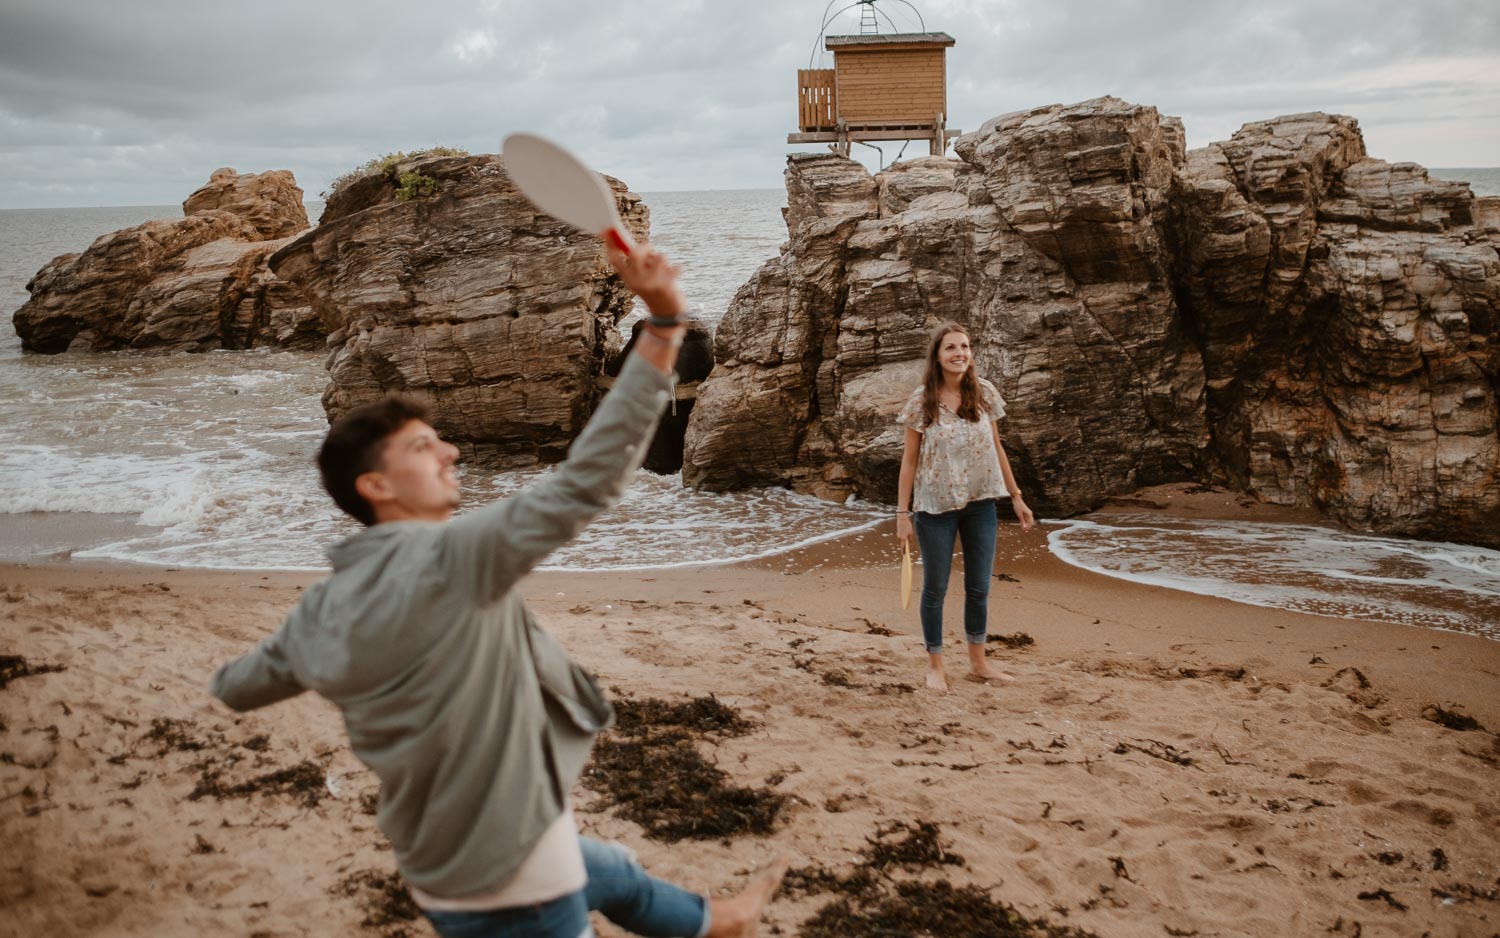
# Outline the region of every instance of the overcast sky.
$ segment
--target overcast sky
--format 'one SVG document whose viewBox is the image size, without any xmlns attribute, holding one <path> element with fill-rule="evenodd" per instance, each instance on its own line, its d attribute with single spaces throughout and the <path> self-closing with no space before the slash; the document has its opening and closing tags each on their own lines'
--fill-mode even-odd
<svg viewBox="0 0 1500 938">
<path fill-rule="evenodd" d="M 510 130 L 532 130 L 558 138 L 637 190 L 780 187 L 787 133 L 795 130 L 795 69 L 810 65 L 827 0 L 408 0 L 262 0 L 249 4 L 196 0 L 0 0 L 0 208 L 178 203 L 222 165 L 246 172 L 290 168 L 311 200 L 338 175 L 376 155 L 440 144 L 491 153 Z M 1500 165 L 1500 3 L 1495 0 L 1161 0 L 912 0 L 930 30 L 946 31 L 958 41 L 949 54 L 950 125 L 969 131 L 1002 112 L 1111 94 L 1184 118 L 1191 148 L 1226 138 L 1245 122 L 1308 110 L 1345 113 L 1360 120 L 1371 156 L 1441 167 Z M 877 0 L 898 29 L 915 30 L 918 20 L 901 0 Z M 857 11 L 830 25 L 829 33 L 858 32 Z"/>
</svg>

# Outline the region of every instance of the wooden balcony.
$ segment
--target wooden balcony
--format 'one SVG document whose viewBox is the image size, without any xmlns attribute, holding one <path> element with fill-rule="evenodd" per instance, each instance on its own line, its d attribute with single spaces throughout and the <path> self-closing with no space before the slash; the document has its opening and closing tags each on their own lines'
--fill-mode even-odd
<svg viewBox="0 0 1500 938">
<path fill-rule="evenodd" d="M 837 125 L 837 101 L 834 69 L 798 69 L 798 82 L 799 127 L 802 133 L 836 130 Z"/>
</svg>

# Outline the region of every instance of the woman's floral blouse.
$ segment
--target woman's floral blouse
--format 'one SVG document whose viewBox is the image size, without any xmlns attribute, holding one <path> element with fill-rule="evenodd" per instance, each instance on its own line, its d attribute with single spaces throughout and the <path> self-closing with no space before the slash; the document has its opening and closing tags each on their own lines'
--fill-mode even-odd
<svg viewBox="0 0 1500 938">
<path fill-rule="evenodd" d="M 930 514 L 956 510 L 973 501 L 1006 495 L 994 438 L 993 422 L 1005 416 L 1005 403 L 991 382 L 981 378 L 980 419 L 972 422 L 961 419 L 955 412 L 940 403 L 937 418 L 931 426 L 924 426 L 923 403 L 924 387 L 915 389 L 897 418 L 897 423 L 923 434 L 910 509 Z"/>
</svg>

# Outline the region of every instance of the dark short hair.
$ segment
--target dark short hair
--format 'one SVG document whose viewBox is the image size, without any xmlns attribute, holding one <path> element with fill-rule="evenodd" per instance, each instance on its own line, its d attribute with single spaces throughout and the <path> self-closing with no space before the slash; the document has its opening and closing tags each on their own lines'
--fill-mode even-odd
<svg viewBox="0 0 1500 938">
<path fill-rule="evenodd" d="M 367 526 L 375 524 L 374 507 L 357 491 L 355 483 L 360 476 L 379 467 L 388 438 L 414 419 L 430 423 L 430 410 L 424 402 L 407 396 L 392 394 L 383 399 L 358 406 L 348 411 L 333 422 L 317 454 L 317 463 L 325 489 L 341 509 Z"/>
</svg>

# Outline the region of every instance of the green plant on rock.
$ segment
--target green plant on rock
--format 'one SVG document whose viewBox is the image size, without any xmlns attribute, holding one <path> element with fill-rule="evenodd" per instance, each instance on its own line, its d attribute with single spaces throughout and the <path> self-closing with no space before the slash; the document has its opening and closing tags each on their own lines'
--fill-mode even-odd
<svg viewBox="0 0 1500 938">
<path fill-rule="evenodd" d="M 390 176 L 396 165 L 403 161 L 424 156 L 469 156 L 469 152 L 460 148 L 436 146 L 407 152 L 397 151 L 373 158 L 359 167 L 336 178 L 322 195 L 326 199 L 330 198 L 342 189 L 359 179 L 374 175 Z M 433 188 L 421 191 L 414 191 L 405 195 L 398 195 L 403 201 L 417 195 L 427 195 L 436 190 L 436 180 L 423 176 Z M 404 186 L 406 176 L 422 174 L 406 173 L 396 184 Z"/>
<path fill-rule="evenodd" d="M 439 181 L 432 177 L 413 170 L 400 174 L 396 196 L 398 200 L 403 202 L 416 197 L 428 196 L 437 193 L 439 186 Z"/>
</svg>

